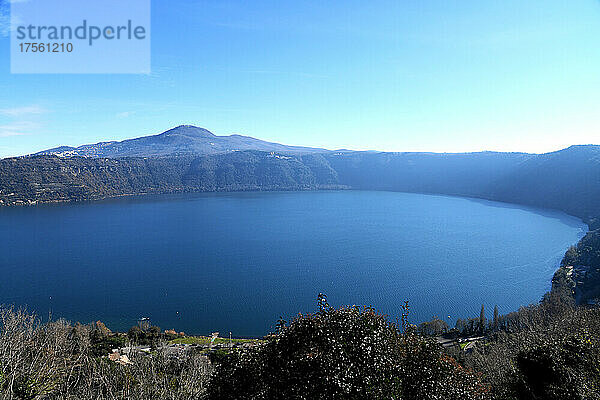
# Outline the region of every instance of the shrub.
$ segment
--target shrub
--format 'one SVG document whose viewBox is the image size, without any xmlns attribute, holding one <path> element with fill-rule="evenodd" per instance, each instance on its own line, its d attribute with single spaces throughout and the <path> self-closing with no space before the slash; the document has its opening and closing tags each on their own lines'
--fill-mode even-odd
<svg viewBox="0 0 600 400">
<path fill-rule="evenodd" d="M 218 366 L 209 386 L 209 398 L 214 399 L 435 399 L 485 399 L 488 391 L 476 375 L 461 367 L 453 360 L 442 355 L 441 349 L 436 342 L 410 333 L 403 333 L 383 315 L 370 308 L 348 307 L 334 309 L 321 302 L 319 311 L 313 314 L 299 315 L 288 324 L 281 324 L 278 333 L 270 337 L 266 343 L 254 349 L 232 353 Z"/>
<path fill-rule="evenodd" d="M 600 398 L 600 347 L 598 339 L 585 333 L 581 333 L 562 338 L 546 338 L 539 345 L 519 352 L 516 358 L 517 373 L 515 381 L 515 390 L 519 399 L 536 399 L 557 400 L 566 399 L 579 400 Z"/>
</svg>

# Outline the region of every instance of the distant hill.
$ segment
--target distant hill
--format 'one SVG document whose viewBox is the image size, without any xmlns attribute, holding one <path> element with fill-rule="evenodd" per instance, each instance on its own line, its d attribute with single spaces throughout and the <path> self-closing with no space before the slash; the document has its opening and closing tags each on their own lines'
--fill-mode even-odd
<svg viewBox="0 0 600 400">
<path fill-rule="evenodd" d="M 600 216 L 600 145 L 582 145 L 544 154 L 504 153 L 489 152 L 449 154 L 431 153 L 373 153 L 369 152 L 333 153 L 325 155 L 331 166 L 338 174 L 340 183 L 355 188 L 374 190 L 385 190 L 466 196 L 560 210 L 583 219 L 587 222 L 592 222 Z"/>
<path fill-rule="evenodd" d="M 238 151 L 254 150 L 268 152 L 277 152 L 289 154 L 305 154 L 326 152 L 326 149 L 284 145 L 265 141 L 242 135 L 218 136 L 203 128 L 189 125 L 182 125 L 159 134 L 121 141 L 113 141 L 84 145 L 77 147 L 63 146 L 35 153 L 34 156 L 45 155 L 55 155 L 61 157 L 75 157 L 73 156 L 100 158 L 135 157 L 169 156 L 178 155 L 200 155 L 219 154 Z"/>
<path fill-rule="evenodd" d="M 489 185 L 486 191 L 488 196 L 499 201 L 530 205 L 538 207 L 559 209 L 572 215 L 578 216 L 589 222 L 590 218 L 600 216 L 600 145 L 585 145 L 583 146 L 574 146 L 555 152 L 532 156 L 520 163 L 517 167 Z"/>
<path fill-rule="evenodd" d="M 157 193 L 236 191 L 342 189 L 337 174 L 320 154 L 290 156 L 254 151 L 245 151 L 213 155 L 136 158 L 97 158 L 42 156 L 1 159 L 0 164 L 0 205 L 20 205 L 57 202 L 95 200 L 112 197 Z"/>
<path fill-rule="evenodd" d="M 336 151 L 307 147 L 288 146 L 239 135 L 217 136 L 205 129 L 187 125 L 182 125 L 160 134 L 117 142 L 106 142 L 73 148 L 63 146 L 21 159 L 3 160 L 0 164 L 0 200 L 11 205 L 18 197 L 23 201 L 40 201 L 54 191 L 60 192 L 62 200 L 73 199 L 99 198 L 123 194 L 200 190 L 265 190 L 306 188 L 339 187 L 368 190 L 384 190 L 465 196 L 561 210 L 599 226 L 600 206 L 600 145 L 575 146 L 545 154 L 486 152 L 472 153 L 419 153 Z M 62 185 L 74 183 L 59 172 L 76 166 L 86 173 L 71 172 L 78 184 L 87 189 L 73 196 L 65 195 L 68 191 Z M 109 169 L 82 161 L 79 157 L 116 160 Z M 60 162 L 54 158 L 37 158 L 50 155 L 66 159 Z M 6 193 L 17 193 L 8 199 Z M 37 178 L 43 172 L 44 179 Z"/>
<path fill-rule="evenodd" d="M 382 190 L 481 197 L 486 193 L 490 183 L 497 181 L 516 170 L 521 163 L 535 156 L 530 154 L 520 153 L 481 152 L 475 153 L 428 153 L 355 152 L 351 153 L 332 153 L 325 156 L 339 176 L 341 182 L 355 188 L 374 190 Z"/>
</svg>

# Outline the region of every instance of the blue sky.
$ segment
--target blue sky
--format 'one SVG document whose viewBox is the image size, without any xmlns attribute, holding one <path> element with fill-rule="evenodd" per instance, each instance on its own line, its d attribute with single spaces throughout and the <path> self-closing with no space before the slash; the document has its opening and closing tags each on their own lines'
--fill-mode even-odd
<svg viewBox="0 0 600 400">
<path fill-rule="evenodd" d="M 179 124 L 196 124 L 221 135 L 238 133 L 288 144 L 393 151 L 473 151 L 486 150 L 547 152 L 575 144 L 600 143 L 600 0 L 490 1 L 380 1 L 290 1 L 168 0 L 152 2 L 152 73 L 148 75 L 10 75 L 7 0 L 0 0 L 0 94 L 0 157 L 23 154 L 63 144 L 75 145 L 158 133 Z"/>
</svg>

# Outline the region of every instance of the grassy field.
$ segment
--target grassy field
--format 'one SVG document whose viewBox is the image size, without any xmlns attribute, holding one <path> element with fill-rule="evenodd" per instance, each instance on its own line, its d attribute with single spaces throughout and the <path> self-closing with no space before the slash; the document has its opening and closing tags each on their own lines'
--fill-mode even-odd
<svg viewBox="0 0 600 400">
<path fill-rule="evenodd" d="M 209 345 L 211 341 L 211 337 L 201 336 L 191 336 L 189 337 L 177 338 L 170 341 L 171 344 L 177 344 L 200 345 Z M 231 341 L 232 344 L 259 343 L 262 341 L 259 339 L 240 339 L 232 338 Z M 219 337 L 214 340 L 213 344 L 229 344 L 230 341 L 229 338 L 223 338 Z"/>
</svg>

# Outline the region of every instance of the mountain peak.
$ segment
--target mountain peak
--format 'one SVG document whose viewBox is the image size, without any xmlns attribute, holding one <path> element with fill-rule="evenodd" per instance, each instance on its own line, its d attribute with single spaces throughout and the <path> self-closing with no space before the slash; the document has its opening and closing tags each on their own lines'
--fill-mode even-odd
<svg viewBox="0 0 600 400">
<path fill-rule="evenodd" d="M 35 153 L 35 155 L 56 155 L 60 157 L 74 157 L 72 156 L 109 158 L 116 157 L 147 157 L 189 154 L 202 155 L 227 153 L 235 151 L 243 151 L 252 150 L 268 152 L 279 152 L 299 154 L 318 153 L 327 152 L 323 149 L 284 145 L 263 141 L 252 137 L 239 135 L 223 136 L 218 136 L 203 128 L 191 125 L 180 125 L 159 134 L 130 139 L 118 142 L 104 142 L 80 146 L 75 148 L 67 147 L 62 147 Z"/>
<path fill-rule="evenodd" d="M 206 137 L 210 138 L 217 137 L 213 133 L 203 128 L 191 125 L 179 125 L 160 134 L 166 136 L 176 135 L 180 135 L 192 137 Z"/>
</svg>

